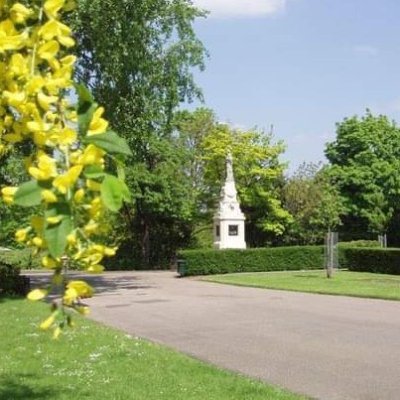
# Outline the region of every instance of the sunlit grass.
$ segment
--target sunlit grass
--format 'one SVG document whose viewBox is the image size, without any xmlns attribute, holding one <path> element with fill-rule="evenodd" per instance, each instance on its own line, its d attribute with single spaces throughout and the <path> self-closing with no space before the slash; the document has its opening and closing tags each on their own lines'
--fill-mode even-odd
<svg viewBox="0 0 400 400">
<path fill-rule="evenodd" d="M 33 304 L 23 300 L 0 300 L 0 399 L 9 400 L 69 400 L 74 399 L 133 400 L 192 400 L 232 400 L 299 400 L 304 398 L 244 377 L 224 371 L 158 345 L 133 337 L 82 318 L 77 318 L 77 327 L 56 341 L 52 340 L 49 334 L 38 330 L 37 325 L 47 313 L 48 308 L 42 304 Z"/>
<path fill-rule="evenodd" d="M 366 273 L 343 271 L 337 271 L 331 279 L 327 279 L 324 271 L 294 271 L 286 272 L 248 273 L 220 275 L 210 276 L 204 279 L 211 281 L 222 283 L 263 288 L 277 289 L 325 294 L 344 295 L 395 300 L 400 300 L 400 276 Z"/>
</svg>

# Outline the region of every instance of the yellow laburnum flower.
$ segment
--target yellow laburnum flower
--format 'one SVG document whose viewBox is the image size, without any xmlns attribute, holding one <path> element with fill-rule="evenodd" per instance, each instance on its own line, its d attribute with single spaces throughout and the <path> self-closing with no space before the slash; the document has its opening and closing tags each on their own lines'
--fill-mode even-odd
<svg viewBox="0 0 400 400">
<path fill-rule="evenodd" d="M 58 131 L 56 135 L 52 135 L 53 140 L 59 144 L 59 145 L 66 146 L 71 145 L 77 141 L 77 132 L 70 128 L 65 128 L 64 130 Z"/>
<path fill-rule="evenodd" d="M 74 166 L 69 169 L 66 173 L 55 178 L 53 182 L 53 186 L 62 194 L 66 194 L 68 190 L 69 189 L 75 184 L 81 173 L 83 168 L 83 166 L 79 165 L 78 166 Z"/>
<path fill-rule="evenodd" d="M 56 203 L 58 200 L 57 196 L 55 195 L 53 191 L 46 189 L 44 190 L 42 190 L 41 195 L 42 199 L 47 203 Z"/>
<path fill-rule="evenodd" d="M 38 56 L 42 59 L 49 61 L 53 60 L 59 51 L 60 47 L 58 42 L 54 40 L 45 43 L 40 46 L 37 52 Z"/>
<path fill-rule="evenodd" d="M 33 13 L 33 11 L 27 8 L 23 5 L 20 3 L 15 3 L 10 10 L 10 15 L 13 21 L 17 23 L 17 24 L 21 24 L 25 22 Z"/>
<path fill-rule="evenodd" d="M 100 197 L 98 196 L 92 200 L 90 204 L 89 213 L 90 217 L 94 219 L 98 218 L 103 210 L 103 203 Z"/>
<path fill-rule="evenodd" d="M 75 43 L 74 39 L 71 36 L 71 29 L 66 25 L 54 19 L 51 19 L 41 27 L 39 31 L 39 35 L 43 37 L 44 40 L 49 41 L 55 38 L 65 47 L 72 47 Z"/>
<path fill-rule="evenodd" d="M 82 260 L 85 264 L 89 265 L 93 265 L 98 264 L 102 261 L 103 257 L 103 253 L 99 252 L 92 252 L 92 253 L 82 258 Z"/>
<path fill-rule="evenodd" d="M 41 261 L 43 267 L 49 269 L 53 269 L 59 266 L 60 263 L 52 258 L 48 256 L 44 256 Z"/>
<path fill-rule="evenodd" d="M 62 219 L 62 216 L 54 216 L 52 217 L 48 217 L 46 218 L 46 222 L 50 225 L 54 225 L 59 223 Z"/>
<path fill-rule="evenodd" d="M 63 298 L 63 300 L 64 304 L 68 305 L 72 305 L 78 298 L 79 297 L 77 291 L 73 288 L 69 287 L 65 292 Z"/>
<path fill-rule="evenodd" d="M 77 59 L 77 57 L 73 55 L 69 55 L 64 57 L 60 60 L 60 61 L 63 66 L 72 67 L 73 67 Z"/>
<path fill-rule="evenodd" d="M 53 338 L 54 340 L 58 339 L 58 338 L 62 332 L 61 328 L 59 327 L 61 326 L 57 326 L 54 331 L 53 334 Z"/>
<path fill-rule="evenodd" d="M 46 14 L 49 19 L 57 19 L 58 17 L 58 12 L 61 10 L 65 3 L 65 0 L 47 0 L 44 4 L 44 10 Z"/>
<path fill-rule="evenodd" d="M 75 281 L 71 281 L 67 284 L 67 288 L 70 289 L 74 289 L 76 292 L 78 297 L 83 298 L 93 297 L 94 289 L 84 281 L 77 280 Z"/>
<path fill-rule="evenodd" d="M 2 196 L 5 203 L 8 204 L 12 204 L 14 200 L 14 196 L 18 189 L 18 187 L 4 187 L 1 191 Z"/>
<path fill-rule="evenodd" d="M 8 66 L 9 71 L 14 75 L 18 77 L 27 75 L 29 71 L 28 62 L 20 53 L 16 53 L 11 56 L 11 59 Z"/>
<path fill-rule="evenodd" d="M 47 180 L 57 175 L 56 161 L 45 153 L 40 151 L 37 158 L 38 160 L 37 167 L 30 167 L 28 171 L 31 176 L 37 180 Z"/>
<path fill-rule="evenodd" d="M 54 313 L 51 315 L 45 320 L 40 324 L 40 329 L 45 330 L 49 329 L 53 324 L 55 322 L 55 318 L 56 314 Z"/>
<path fill-rule="evenodd" d="M 18 108 L 24 103 L 26 99 L 26 95 L 25 92 L 19 92 L 3 91 L 2 96 L 3 98 L 8 104 L 9 105 L 13 107 Z"/>
<path fill-rule="evenodd" d="M 31 95 L 39 92 L 45 86 L 46 82 L 46 80 L 41 76 L 34 76 L 27 82 L 26 86 L 26 90 L 27 94 Z"/>
<path fill-rule="evenodd" d="M 85 195 L 85 190 L 81 188 L 82 189 L 77 190 L 74 195 L 74 200 L 76 203 L 80 203 L 83 199 Z"/>
<path fill-rule="evenodd" d="M 87 269 L 88 272 L 91 273 L 100 273 L 104 271 L 104 266 L 97 264 L 93 264 L 95 265 L 90 265 Z"/>
<path fill-rule="evenodd" d="M 6 51 L 18 50 L 22 48 L 26 45 L 28 36 L 27 32 L 23 32 L 22 34 L 19 34 L 15 27 L 13 23 L 10 19 L 6 19 L 0 23 L 0 53 L 4 53 Z"/>
<path fill-rule="evenodd" d="M 91 121 L 88 132 L 88 136 L 104 133 L 107 129 L 108 125 L 108 123 L 105 119 L 101 118 L 102 114 L 104 113 L 104 109 L 103 107 L 99 107 L 95 112 Z"/>
<path fill-rule="evenodd" d="M 48 291 L 43 289 L 36 289 L 31 291 L 30 291 L 27 296 L 28 299 L 32 301 L 37 301 L 42 299 L 46 297 L 48 293 Z"/>
<path fill-rule="evenodd" d="M 70 36 L 71 34 L 71 29 L 66 25 L 55 19 L 51 19 L 45 23 L 39 30 L 38 33 L 45 41 L 49 41 L 60 36 Z"/>
<path fill-rule="evenodd" d="M 39 132 L 34 132 L 33 136 L 33 140 L 36 145 L 40 147 L 43 146 L 53 146 L 53 144 L 49 139 L 49 137 L 47 133 L 42 131 L 37 131 Z"/>
<path fill-rule="evenodd" d="M 67 241 L 68 245 L 73 246 L 75 246 L 77 243 L 77 238 L 75 233 L 69 233 L 71 234 L 67 235 Z"/>
<path fill-rule="evenodd" d="M 14 133 L 12 134 L 7 134 L 3 136 L 3 139 L 7 142 L 13 144 L 21 142 L 23 139 L 24 138 L 20 135 L 22 134 Z"/>
<path fill-rule="evenodd" d="M 84 227 L 84 232 L 89 235 L 95 233 L 99 228 L 99 224 L 92 220 L 90 220 Z"/>
<path fill-rule="evenodd" d="M 39 92 L 37 96 L 37 99 L 40 106 L 44 111 L 48 111 L 52 105 L 58 101 L 58 97 L 54 96 L 50 96 L 46 95 L 42 92 Z"/>
<path fill-rule="evenodd" d="M 92 248 L 89 249 L 93 249 L 96 252 L 100 253 L 107 256 L 112 256 L 116 254 L 116 252 L 117 248 L 113 248 L 107 247 L 103 245 L 97 244 L 94 245 L 90 247 Z"/>
<path fill-rule="evenodd" d="M 105 152 L 97 147 L 93 144 L 89 144 L 89 145 L 78 159 L 78 164 L 86 165 L 103 164 L 104 160 L 103 159 Z"/>
<path fill-rule="evenodd" d="M 34 237 L 32 240 L 33 245 L 39 248 L 45 247 L 44 246 L 44 242 L 42 238 L 38 237 Z"/>
<path fill-rule="evenodd" d="M 15 232 L 15 238 L 17 242 L 22 242 L 26 241 L 28 232 L 29 232 L 29 229 L 25 228 L 26 229 L 20 229 Z"/>
</svg>

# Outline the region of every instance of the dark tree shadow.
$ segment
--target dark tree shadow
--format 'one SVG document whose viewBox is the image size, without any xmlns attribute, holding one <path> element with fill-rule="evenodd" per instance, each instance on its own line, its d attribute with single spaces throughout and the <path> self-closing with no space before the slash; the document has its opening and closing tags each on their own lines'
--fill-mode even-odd
<svg viewBox="0 0 400 400">
<path fill-rule="evenodd" d="M 38 387 L 35 381 L 38 381 L 39 376 L 32 374 L 20 374 L 11 376 L 4 375 L 0 375 L 0 400 L 33 400 L 38 399 L 42 400 L 51 399 L 56 399 L 58 394 L 64 391 L 57 386 Z M 25 382 L 28 380 L 32 380 L 32 384 Z"/>
<path fill-rule="evenodd" d="M 115 274 L 113 273 L 106 273 L 97 275 L 93 274 L 85 274 L 77 272 L 71 272 L 69 275 L 71 279 L 78 280 L 83 279 L 95 288 L 96 294 L 111 294 L 120 290 L 135 290 L 152 288 L 155 286 L 149 285 L 140 278 L 133 276 L 131 272 L 126 274 L 122 273 Z M 31 288 L 46 286 L 49 282 L 51 277 L 51 273 L 47 274 L 25 274 L 31 277 Z"/>
</svg>

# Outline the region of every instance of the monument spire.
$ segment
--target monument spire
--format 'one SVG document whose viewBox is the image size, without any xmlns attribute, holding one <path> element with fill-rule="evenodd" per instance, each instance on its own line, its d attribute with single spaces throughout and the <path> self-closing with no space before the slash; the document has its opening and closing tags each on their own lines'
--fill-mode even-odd
<svg viewBox="0 0 400 400">
<path fill-rule="evenodd" d="M 238 201 L 233 171 L 233 160 L 232 155 L 229 151 L 226 157 L 226 177 L 225 182 L 221 189 L 221 195 L 218 208 L 214 218 L 214 246 L 219 249 L 230 248 L 246 248 L 245 238 L 244 223 L 245 218 L 240 208 L 240 205 Z"/>
</svg>

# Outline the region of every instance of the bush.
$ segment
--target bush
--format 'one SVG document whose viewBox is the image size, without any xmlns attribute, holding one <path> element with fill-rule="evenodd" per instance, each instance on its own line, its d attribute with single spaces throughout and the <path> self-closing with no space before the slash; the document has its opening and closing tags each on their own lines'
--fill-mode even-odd
<svg viewBox="0 0 400 400">
<path fill-rule="evenodd" d="M 371 240 L 353 240 L 355 241 L 343 242 L 339 242 L 339 248 L 343 247 L 360 248 L 358 247 L 365 248 L 372 248 L 381 247 L 379 241 Z"/>
<path fill-rule="evenodd" d="M 0 263 L 5 263 L 17 267 L 21 269 L 36 269 L 41 268 L 40 261 L 40 255 L 33 256 L 30 248 L 26 248 L 24 249 L 16 249 L 5 251 L 0 251 Z"/>
<path fill-rule="evenodd" d="M 20 276 L 20 269 L 10 264 L 0 262 L 0 296 L 9 295 L 26 295 L 29 290 L 29 278 L 24 276 Z"/>
<path fill-rule="evenodd" d="M 279 271 L 290 270 L 302 270 L 319 269 L 323 268 L 324 258 L 324 246 L 294 246 L 292 247 L 260 248 L 241 250 L 186 250 L 178 252 L 178 258 L 181 259 L 180 264 L 182 269 L 182 260 L 184 263 L 184 269 L 179 273 L 183 276 L 200 275 L 219 274 L 243 272 Z"/>
<path fill-rule="evenodd" d="M 390 249 L 378 248 L 341 248 L 343 266 L 352 271 L 378 273 L 400 275 L 400 249 L 388 248 Z"/>
</svg>

